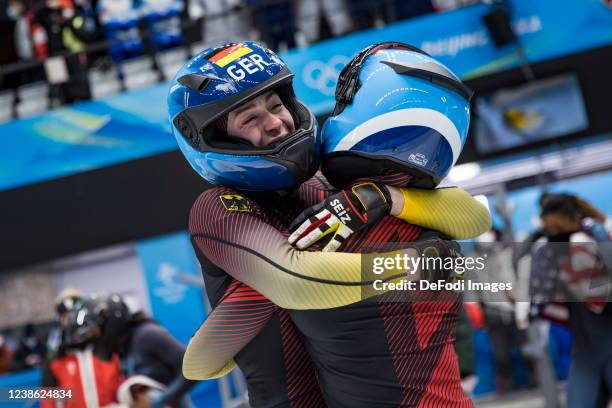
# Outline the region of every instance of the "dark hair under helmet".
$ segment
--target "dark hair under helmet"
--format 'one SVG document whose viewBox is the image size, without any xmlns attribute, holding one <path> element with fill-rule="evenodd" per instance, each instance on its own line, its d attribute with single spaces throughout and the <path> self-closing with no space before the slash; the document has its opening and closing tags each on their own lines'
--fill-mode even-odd
<svg viewBox="0 0 612 408">
<path fill-rule="evenodd" d="M 315 117 L 295 96 L 292 85 L 293 74 L 282 60 L 273 52 L 253 41 L 227 44 L 203 51 L 190 60 L 179 70 L 171 84 L 168 99 L 169 120 L 180 149 L 193 169 L 210 183 L 245 190 L 274 190 L 294 188 L 312 176 L 318 168 L 320 144 Z M 252 99 L 273 89 L 293 116 L 296 132 L 269 146 L 258 148 L 243 140 L 229 137 L 217 123 L 228 113 Z"/>
</svg>

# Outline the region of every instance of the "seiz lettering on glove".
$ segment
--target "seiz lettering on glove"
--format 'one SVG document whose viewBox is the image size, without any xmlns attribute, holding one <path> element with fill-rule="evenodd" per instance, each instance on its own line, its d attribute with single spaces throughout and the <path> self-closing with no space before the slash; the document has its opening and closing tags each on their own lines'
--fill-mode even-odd
<svg viewBox="0 0 612 408">
<path fill-rule="evenodd" d="M 293 222 L 290 227 L 293 232 L 289 238 L 289 243 L 300 249 L 305 249 L 324 238 L 331 238 L 322 250 L 332 252 L 337 250 L 346 240 L 353 233 L 375 224 L 382 218 L 390 213 L 391 207 L 391 197 L 389 191 L 385 186 L 372 182 L 362 182 L 354 185 L 330 196 L 322 202 L 303 211 Z"/>
</svg>

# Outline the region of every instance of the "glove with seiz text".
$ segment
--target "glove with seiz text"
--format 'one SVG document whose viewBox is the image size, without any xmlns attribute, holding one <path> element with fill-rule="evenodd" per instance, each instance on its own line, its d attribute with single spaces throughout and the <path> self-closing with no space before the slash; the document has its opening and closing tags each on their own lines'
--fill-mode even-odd
<svg viewBox="0 0 612 408">
<path fill-rule="evenodd" d="M 372 182 L 362 182 L 354 185 L 330 196 L 322 202 L 303 211 L 292 223 L 290 228 L 293 232 L 289 238 L 289 243 L 300 249 L 304 249 L 325 237 L 332 237 L 322 250 L 331 252 L 336 251 L 349 236 L 355 232 L 375 224 L 382 218 L 390 213 L 392 201 L 389 191 L 385 186 Z"/>
</svg>

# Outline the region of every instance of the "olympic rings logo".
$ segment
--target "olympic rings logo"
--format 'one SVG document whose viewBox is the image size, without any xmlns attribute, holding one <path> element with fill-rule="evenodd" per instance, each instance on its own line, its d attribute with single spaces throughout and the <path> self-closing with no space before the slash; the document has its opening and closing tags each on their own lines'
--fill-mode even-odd
<svg viewBox="0 0 612 408">
<path fill-rule="evenodd" d="M 335 89 L 338 77 L 342 69 L 350 60 L 350 58 L 340 55 L 336 55 L 330 59 L 327 63 L 317 60 L 309 62 L 304 68 L 302 72 L 302 78 L 305 84 L 309 87 L 317 90 L 323 94 L 329 96 L 333 96 L 335 93 Z"/>
</svg>

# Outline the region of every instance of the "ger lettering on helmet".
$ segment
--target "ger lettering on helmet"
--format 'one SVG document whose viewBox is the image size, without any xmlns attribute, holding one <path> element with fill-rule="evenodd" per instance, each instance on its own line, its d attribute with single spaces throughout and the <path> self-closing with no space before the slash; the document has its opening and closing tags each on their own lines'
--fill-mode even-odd
<svg viewBox="0 0 612 408">
<path fill-rule="evenodd" d="M 319 167 L 320 141 L 315 117 L 295 96 L 292 85 L 293 74 L 282 60 L 273 52 L 254 42 L 229 43 L 204 50 L 189 61 L 178 71 L 170 87 L 168 98 L 169 118 L 173 133 L 181 151 L 193 169 L 211 184 L 252 191 L 290 189 L 298 186 L 313 175 Z M 294 123 L 291 134 L 268 145 L 255 146 L 238 137 L 232 137 L 227 134 L 226 120 L 228 113 L 273 90 L 291 114 Z"/>
<path fill-rule="evenodd" d="M 381 175 L 390 170 L 412 175 L 410 184 L 415 187 L 432 188 L 438 185 L 456 162 L 467 138 L 470 116 L 470 101 L 472 93 L 451 70 L 426 53 L 410 45 L 394 42 L 371 45 L 356 55 L 342 71 L 336 89 L 336 106 L 332 115 L 325 123 L 322 132 L 323 173 L 336 188 L 342 189 L 356 179 Z"/>
</svg>

